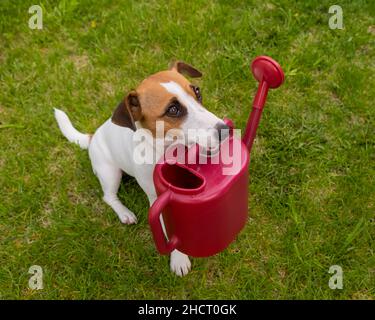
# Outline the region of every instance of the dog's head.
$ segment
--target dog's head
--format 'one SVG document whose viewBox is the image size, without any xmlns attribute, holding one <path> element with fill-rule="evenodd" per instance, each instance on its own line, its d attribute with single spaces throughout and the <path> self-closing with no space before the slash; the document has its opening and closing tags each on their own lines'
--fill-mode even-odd
<svg viewBox="0 0 375 320">
<path fill-rule="evenodd" d="M 228 129 L 224 122 L 213 114 L 203 107 L 201 91 L 198 86 L 192 84 L 183 76 L 186 75 L 195 78 L 202 77 L 201 72 L 189 65 L 180 61 L 171 64 L 169 70 L 159 72 L 147 78 L 134 90 L 129 93 L 119 105 L 116 109 L 112 117 L 112 122 L 118 125 L 128 127 L 134 131 L 138 128 L 142 128 L 149 129 L 153 136 L 156 137 L 156 131 L 157 121 L 163 121 L 164 125 L 164 136 L 171 132 L 176 136 L 176 132 L 181 132 L 184 136 L 186 145 L 198 143 L 202 146 L 208 149 L 216 148 L 220 142 L 221 135 L 219 134 L 228 131 L 223 129 Z"/>
</svg>

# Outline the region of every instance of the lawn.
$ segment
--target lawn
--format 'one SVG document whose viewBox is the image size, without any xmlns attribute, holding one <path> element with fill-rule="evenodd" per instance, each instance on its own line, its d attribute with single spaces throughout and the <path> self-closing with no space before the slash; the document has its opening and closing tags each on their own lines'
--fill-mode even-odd
<svg viewBox="0 0 375 320">
<path fill-rule="evenodd" d="M 43 8 L 43 30 L 30 30 L 28 8 L 38 1 L 1 0 L 0 5 L 0 299 L 361 299 L 373 299 L 375 295 L 375 107 L 375 1 L 294 1 L 290 0 L 216 1 L 156 1 L 81 0 L 39 1 Z M 193 271 L 182 279 L 169 272 L 169 257 L 158 255 L 147 222 L 148 200 L 133 178 L 124 177 L 119 196 L 138 217 L 138 225 L 123 226 L 115 214 L 103 201 L 99 183 L 93 174 L 87 152 L 63 138 L 53 118 L 53 108 L 57 107 L 67 112 L 75 126 L 81 131 L 92 132 L 109 117 L 123 95 L 150 74 L 165 69 L 171 60 L 180 59 L 190 63 L 205 74 L 199 81 L 206 107 L 219 116 L 232 118 L 237 128 L 244 128 L 257 84 L 249 70 L 250 60 L 263 53 L 279 61 L 286 74 L 285 85 L 270 93 L 252 153 L 249 207 L 250 218 L 244 230 L 227 250 L 210 258 L 192 259 Z M 44 286 L 42 290 L 30 290 L 28 269 L 32 264 L 43 267 Z M 340 4 L 343 10 L 344 29 L 330 29 L 328 8 L 333 4 Z M 343 289 L 332 290 L 328 285 L 330 265 L 340 265 L 343 271 Z"/>
</svg>

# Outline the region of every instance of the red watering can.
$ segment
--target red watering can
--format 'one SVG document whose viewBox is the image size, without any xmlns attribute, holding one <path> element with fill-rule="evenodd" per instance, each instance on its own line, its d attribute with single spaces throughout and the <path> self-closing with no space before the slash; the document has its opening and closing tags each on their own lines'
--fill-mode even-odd
<svg viewBox="0 0 375 320">
<path fill-rule="evenodd" d="M 176 249 L 190 256 L 197 257 L 205 257 L 213 255 L 225 249 L 235 238 L 244 226 L 248 218 L 248 169 L 250 158 L 249 156 L 269 88 L 277 88 L 284 82 L 284 74 L 279 64 L 268 56 L 259 56 L 252 63 L 251 67 L 253 75 L 260 83 L 253 104 L 253 108 L 248 120 L 244 136 L 241 141 L 232 134 L 227 139 L 228 149 L 232 151 L 236 143 L 241 147 L 232 155 L 238 164 L 236 174 L 224 174 L 229 165 L 218 154 L 203 163 L 199 163 L 199 146 L 197 145 L 187 150 L 183 163 L 168 161 L 168 157 L 164 156 L 155 167 L 153 177 L 156 190 L 158 197 L 149 210 L 149 222 L 157 249 L 162 254 L 167 254 Z M 160 220 L 162 214 L 168 239 L 165 237 Z M 231 120 L 224 120 L 232 128 Z"/>
</svg>

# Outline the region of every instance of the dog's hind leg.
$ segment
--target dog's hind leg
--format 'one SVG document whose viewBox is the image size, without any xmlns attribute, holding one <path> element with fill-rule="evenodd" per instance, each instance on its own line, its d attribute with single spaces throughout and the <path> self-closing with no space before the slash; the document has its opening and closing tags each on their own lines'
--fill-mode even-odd
<svg viewBox="0 0 375 320">
<path fill-rule="evenodd" d="M 137 219 L 133 212 L 123 205 L 117 196 L 118 189 L 120 185 L 122 174 L 121 169 L 115 167 L 107 163 L 93 166 L 94 172 L 97 176 L 99 180 L 104 194 L 102 199 L 115 211 L 122 223 L 127 224 L 133 224 L 137 222 Z"/>
</svg>

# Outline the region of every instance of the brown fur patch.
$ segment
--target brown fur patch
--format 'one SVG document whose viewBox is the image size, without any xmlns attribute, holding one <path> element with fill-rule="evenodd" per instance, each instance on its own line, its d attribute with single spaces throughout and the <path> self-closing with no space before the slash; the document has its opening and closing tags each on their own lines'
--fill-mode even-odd
<svg viewBox="0 0 375 320">
<path fill-rule="evenodd" d="M 173 61 L 175 62 L 171 63 L 169 69 L 172 70 L 176 71 L 179 73 L 185 74 L 193 78 L 202 77 L 202 73 L 198 70 L 192 66 L 182 61 Z"/>
<path fill-rule="evenodd" d="M 193 89 L 190 82 L 180 73 L 183 68 L 184 73 L 190 73 L 185 70 L 186 68 L 195 74 L 192 76 L 198 76 L 199 71 L 192 67 L 181 62 L 174 64 L 171 70 L 162 71 L 152 75 L 142 81 L 142 82 L 135 91 L 131 91 L 128 95 L 118 106 L 115 110 L 112 117 L 112 122 L 121 126 L 128 127 L 136 131 L 135 121 L 139 121 L 143 128 L 149 129 L 155 138 L 156 134 L 156 121 L 164 121 L 164 134 L 171 129 L 180 129 L 187 115 L 178 117 L 171 117 L 165 116 L 166 109 L 174 98 L 177 98 L 169 92 L 160 84 L 172 81 L 180 85 L 183 90 L 199 102 Z M 136 96 L 137 100 L 137 106 L 132 106 L 131 104 Z M 183 106 L 187 108 L 187 114 L 189 113 L 188 106 Z M 180 71 L 176 66 L 180 66 Z M 193 69 L 196 71 L 191 71 Z"/>
<path fill-rule="evenodd" d="M 188 80 L 184 76 L 173 70 L 169 71 L 163 71 L 155 74 L 144 80 L 139 86 L 136 91 L 138 95 L 142 112 L 142 117 L 140 121 L 143 127 L 149 129 L 155 137 L 156 131 L 156 121 L 164 121 L 164 133 L 171 129 L 179 129 L 185 118 L 186 117 L 176 118 L 163 117 L 166 108 L 170 102 L 175 96 L 164 89 L 160 83 L 173 81 L 180 85 L 182 89 L 196 99 L 195 94 L 192 89 Z"/>
<path fill-rule="evenodd" d="M 117 125 L 124 127 L 128 127 L 134 131 L 136 130 L 136 128 L 134 120 L 128 107 L 124 100 L 119 103 L 112 116 L 111 121 Z"/>
</svg>

